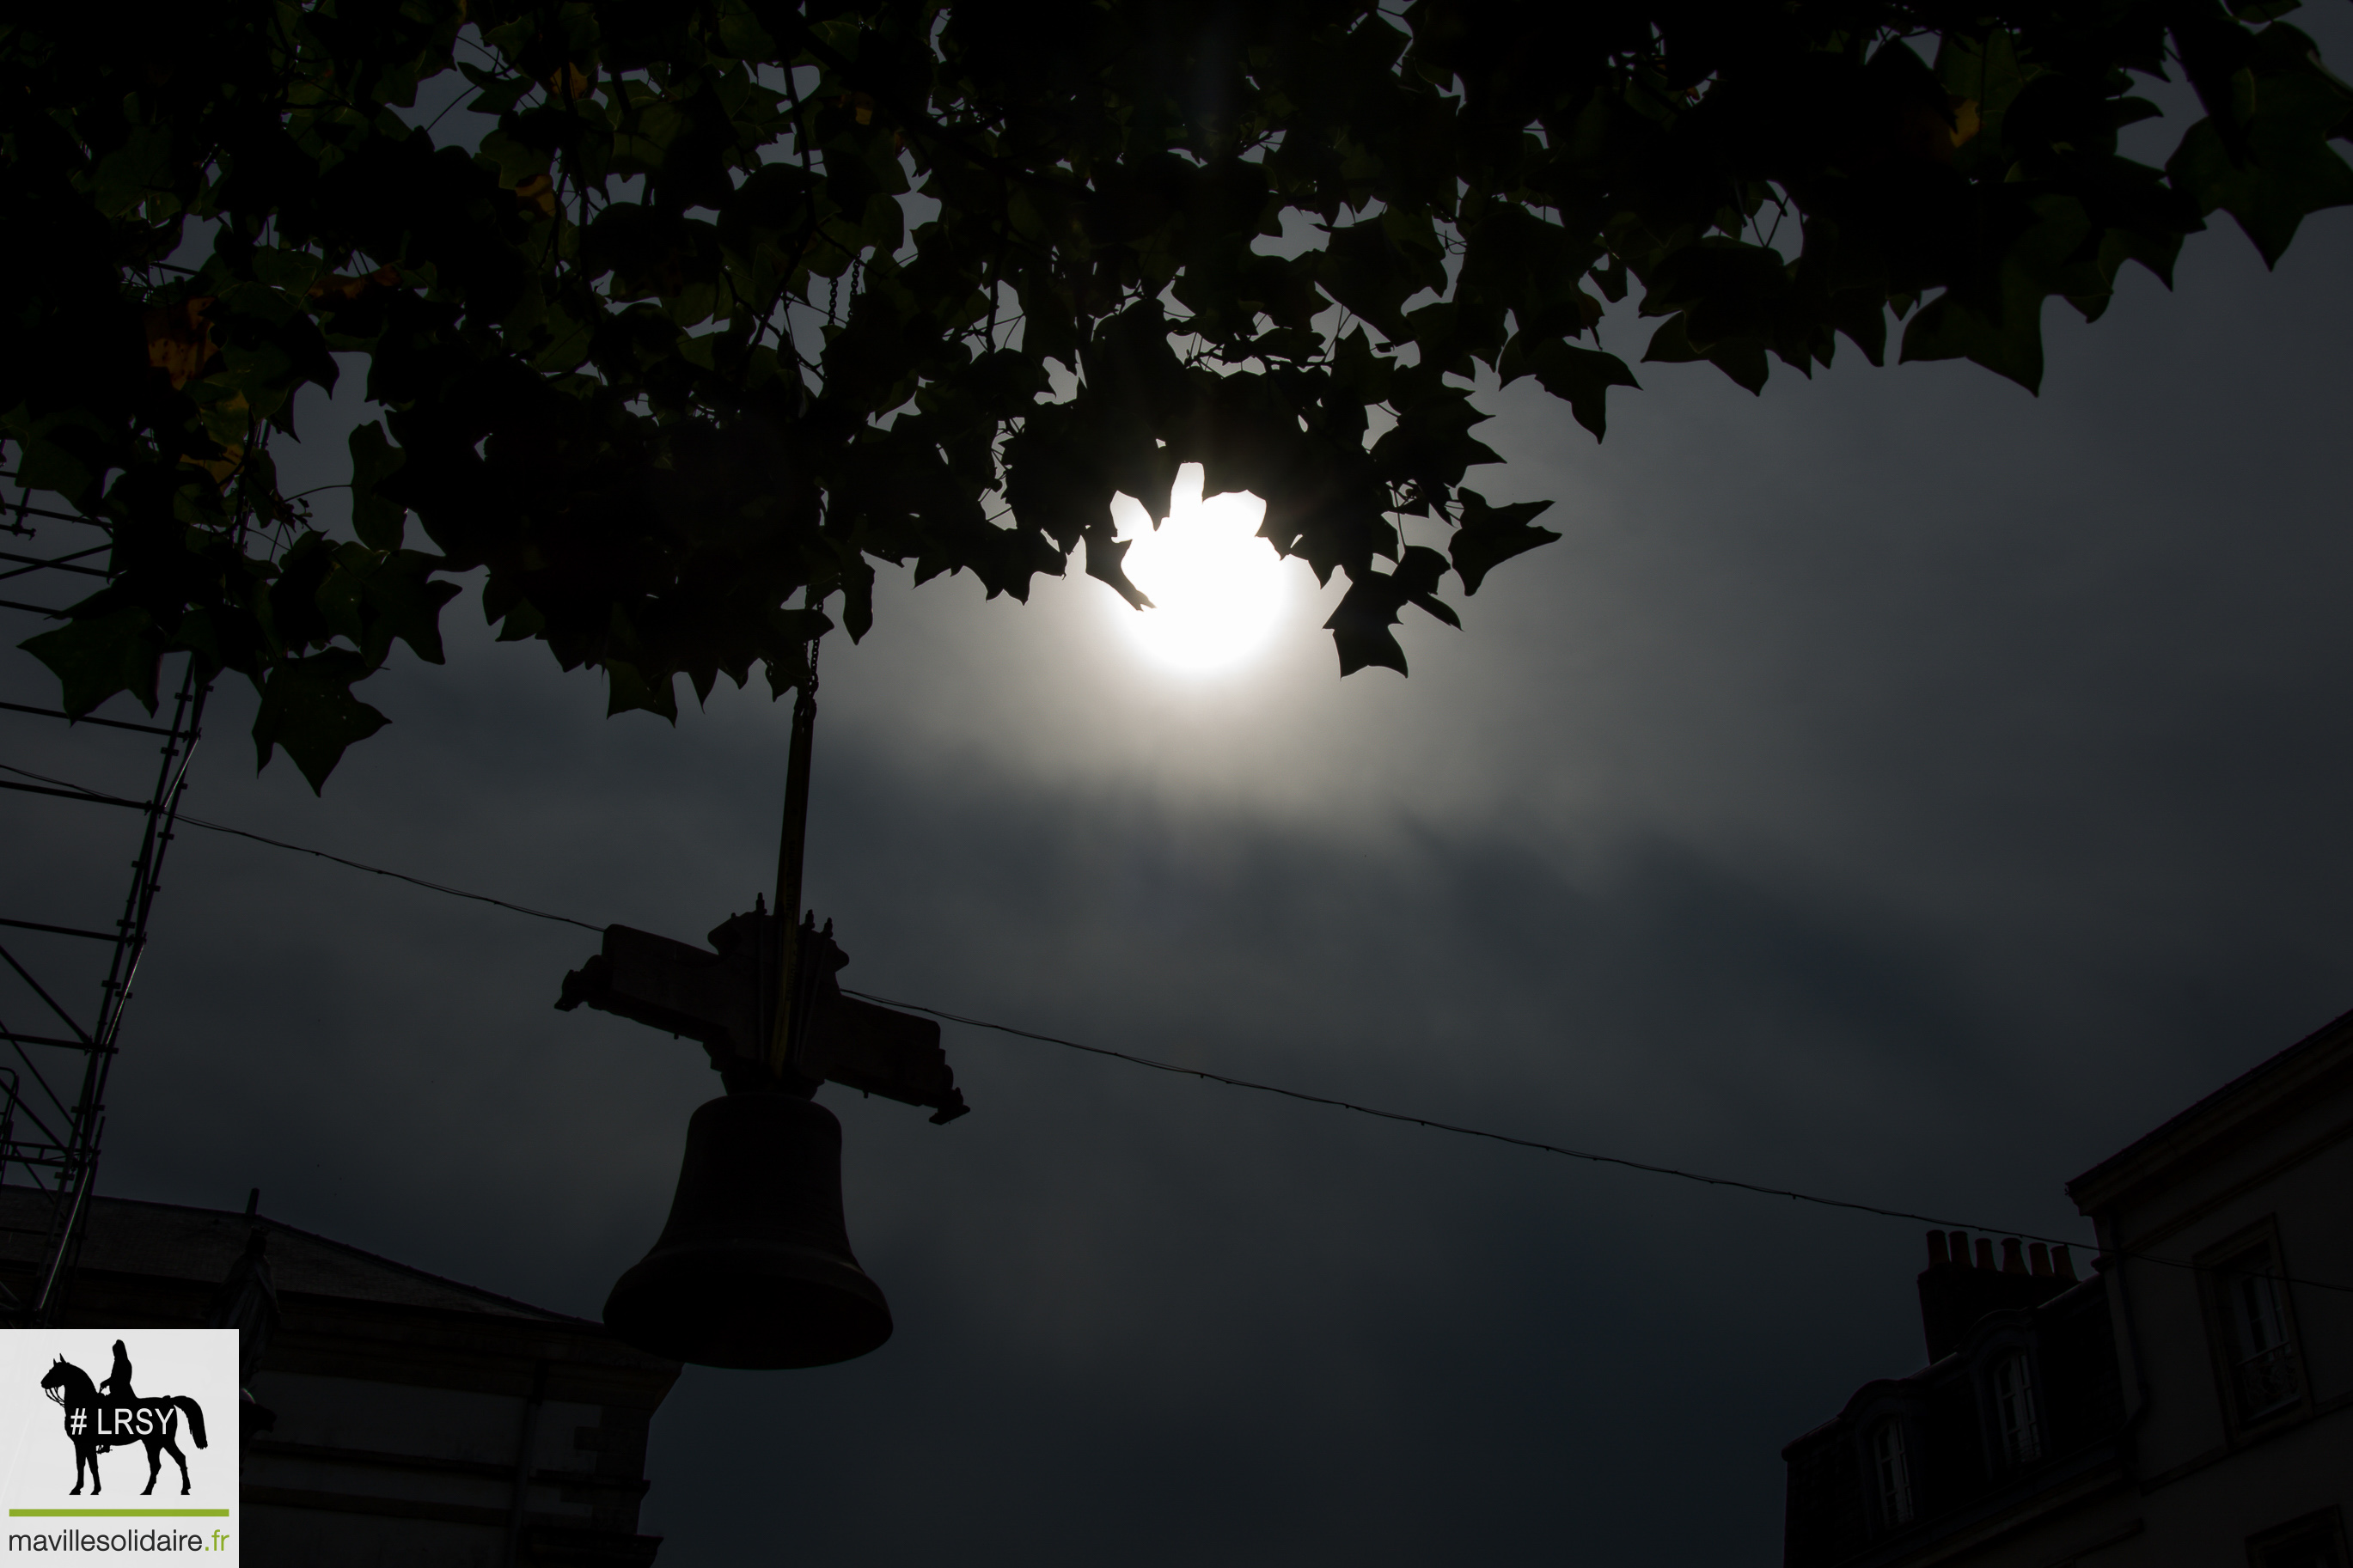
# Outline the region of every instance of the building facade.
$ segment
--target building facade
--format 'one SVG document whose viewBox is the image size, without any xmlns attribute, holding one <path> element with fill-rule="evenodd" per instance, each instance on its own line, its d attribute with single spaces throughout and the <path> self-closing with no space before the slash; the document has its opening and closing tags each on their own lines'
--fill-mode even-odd
<svg viewBox="0 0 2353 1568">
<path fill-rule="evenodd" d="M 1785 1568 L 2168 1568 L 2175 1563 L 2264 1568 L 2348 1568 L 2344 1517 L 2353 1504 L 2353 1015 L 2348 1015 L 2231 1083 L 2068 1184 L 2069 1194 L 2094 1224 L 2100 1249 L 2089 1279 L 2077 1279 L 2068 1250 L 1932 1231 L 1919 1288 L 1928 1364 L 1907 1376 L 1865 1384 L 1833 1419 L 1788 1445 Z"/>
<path fill-rule="evenodd" d="M 243 1557 L 259 1568 L 633 1568 L 654 1562 L 660 1540 L 638 1532 L 649 1423 L 681 1369 L 620 1343 L 603 1327 L 427 1274 L 255 1215 L 96 1198 L 62 1320 L 68 1327 L 237 1327 L 244 1334 Z M 37 1266 L 48 1210 L 39 1193 L 0 1188 L 0 1283 L 15 1289 Z"/>
</svg>

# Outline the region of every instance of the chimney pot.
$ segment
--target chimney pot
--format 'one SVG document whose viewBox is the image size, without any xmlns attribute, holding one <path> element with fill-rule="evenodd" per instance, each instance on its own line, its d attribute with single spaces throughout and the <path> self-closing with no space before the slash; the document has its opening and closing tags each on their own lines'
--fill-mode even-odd
<svg viewBox="0 0 2353 1568">
<path fill-rule="evenodd" d="M 1991 1238 L 1981 1237 L 1975 1240 L 1975 1252 L 1976 1267 L 1982 1270 L 1992 1271 L 1997 1268 Z"/>
<path fill-rule="evenodd" d="M 1932 1229 L 1926 1233 L 1930 1268 L 1941 1268 L 1948 1266 L 1950 1261 L 1946 1233 L 1940 1229 Z"/>
<path fill-rule="evenodd" d="M 2010 1274 L 2025 1275 L 2028 1271 L 2022 1250 L 2022 1243 L 2019 1237 L 2005 1238 L 2002 1244 L 2002 1272 Z"/>
<path fill-rule="evenodd" d="M 2061 1244 L 2052 1247 L 2052 1258 L 2055 1273 L 2059 1278 L 2071 1281 L 2074 1281 L 2077 1278 L 2068 1245 Z"/>
<path fill-rule="evenodd" d="M 2049 1277 L 2052 1273 L 2049 1248 L 2044 1243 L 2034 1242 L 2029 1249 L 2031 1271 L 2036 1277 Z"/>
</svg>

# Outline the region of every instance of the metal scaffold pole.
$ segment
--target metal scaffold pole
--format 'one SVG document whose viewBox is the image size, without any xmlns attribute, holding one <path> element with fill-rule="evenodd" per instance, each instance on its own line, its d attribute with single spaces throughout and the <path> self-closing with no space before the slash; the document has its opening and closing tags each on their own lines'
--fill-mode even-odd
<svg viewBox="0 0 2353 1568">
<path fill-rule="evenodd" d="M 38 1247 L 26 1274 L 0 1284 L 0 1321 L 24 1326 L 55 1323 L 66 1303 L 103 1148 L 108 1082 L 149 938 L 150 921 L 199 733 L 208 689 L 191 656 L 168 710 L 155 723 L 91 716 L 76 721 L 58 708 L 32 701 L 0 701 L 8 727 L 0 733 L 0 790 L 60 802 L 56 810 L 131 809 L 141 817 L 129 883 L 111 931 L 77 920 L 73 905 L 100 894 L 105 874 L 97 865 L 58 878 L 12 880 L 0 894 L 0 1041 L 13 1059 L 0 1074 L 0 1184 L 37 1190 Z M 34 631 L 107 573 L 90 562 L 111 551 L 111 536 L 88 546 L 69 530 L 107 531 L 103 521 L 35 508 L 22 489 L 0 499 L 0 531 L 31 550 L 0 549 L 0 613 Z M 159 759 L 143 798 L 89 788 L 89 770 L 121 771 L 132 735 L 160 738 Z M 75 1005 L 94 979 L 98 993 L 95 1011 L 85 1015 Z M 49 604 L 16 598 L 46 590 Z M 57 777 L 53 769 L 80 769 L 75 778 Z M 19 1219 L 20 1244 L 33 1228 Z"/>
</svg>

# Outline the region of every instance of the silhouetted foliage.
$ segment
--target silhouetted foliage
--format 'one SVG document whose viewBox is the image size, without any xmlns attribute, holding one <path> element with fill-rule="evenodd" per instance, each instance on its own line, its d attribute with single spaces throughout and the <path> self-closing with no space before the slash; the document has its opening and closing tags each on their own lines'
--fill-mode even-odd
<svg viewBox="0 0 2353 1568">
<path fill-rule="evenodd" d="M 1492 504 L 1462 480 L 1495 455 L 1475 437 L 1474 368 L 1539 382 L 1599 437 L 1609 391 L 1636 378 L 1595 336 L 1604 301 L 1638 290 L 1652 362 L 1705 361 L 1756 391 L 1773 359 L 1807 373 L 1843 337 L 1878 364 L 1894 317 L 1904 359 L 1966 357 L 2031 388 L 2042 374 L 2041 310 L 2052 294 L 2095 319 L 2127 260 L 2167 277 L 2185 236 L 2224 209 L 2272 261 L 2308 212 L 2353 199 L 2348 92 L 2273 0 L 1790 0 L 1785 4 L 1421 0 L 1396 12 L 1356 1 L 976 0 L 868 5 L 323 1 L 174 8 L 49 5 L 0 27 L 10 343 L 0 363 L 0 429 L 26 485 L 113 528 L 111 582 L 29 647 L 79 712 L 125 689 L 152 703 L 159 658 L 179 648 L 257 683 L 260 755 L 282 744 L 314 784 L 384 718 L 352 693 L 400 641 L 434 661 L 449 576 L 487 568 L 483 606 L 505 639 L 543 638 L 565 666 L 604 668 L 613 707 L 674 714 L 675 679 L 797 685 L 826 602 L 862 636 L 877 559 L 1018 596 L 1071 557 L 1133 601 L 1106 503 L 1119 490 L 1163 509 L 1177 464 L 1266 500 L 1265 537 L 1349 587 L 1332 622 L 1342 670 L 1406 664 L 1391 629 L 1409 603 L 1453 623 L 1439 595 L 1557 536 L 1533 521 L 1546 503 Z M 340 353 L 362 357 L 380 419 L 352 436 L 352 538 L 330 536 L 280 489 L 268 450 L 305 384 L 332 385 Z M 2203 109 L 2162 171 L 2118 155 L 2118 129 L 2158 113 L 2136 81 L 2185 75 Z M 459 71 L 494 126 L 473 151 L 438 138 L 417 95 Z M 1429 518 L 1451 551 L 1404 545 L 1398 517 Z"/>
</svg>

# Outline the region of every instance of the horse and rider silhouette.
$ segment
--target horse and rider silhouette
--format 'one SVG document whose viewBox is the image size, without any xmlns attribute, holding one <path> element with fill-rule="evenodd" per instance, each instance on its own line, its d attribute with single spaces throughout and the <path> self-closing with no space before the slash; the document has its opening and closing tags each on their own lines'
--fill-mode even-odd
<svg viewBox="0 0 2353 1568">
<path fill-rule="evenodd" d="M 69 1496 L 82 1493 L 85 1467 L 91 1495 L 100 1492 L 97 1456 L 113 1447 L 144 1443 L 150 1466 L 149 1480 L 142 1495 L 152 1494 L 160 1471 L 160 1453 L 169 1453 L 181 1468 L 183 1496 L 191 1491 L 186 1459 L 175 1441 L 180 1415 L 185 1413 L 197 1448 L 207 1447 L 203 1412 L 195 1400 L 184 1396 L 141 1398 L 132 1389 L 132 1366 L 122 1340 L 113 1344 L 113 1365 L 101 1392 L 82 1370 L 59 1356 L 40 1384 L 46 1395 L 64 1409 L 66 1434 L 76 1448 L 76 1482 Z"/>
</svg>

